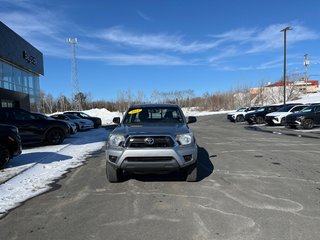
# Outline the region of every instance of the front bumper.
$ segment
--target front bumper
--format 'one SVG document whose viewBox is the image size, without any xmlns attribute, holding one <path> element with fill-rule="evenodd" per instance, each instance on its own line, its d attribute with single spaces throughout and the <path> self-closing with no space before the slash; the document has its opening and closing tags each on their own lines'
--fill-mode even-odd
<svg viewBox="0 0 320 240">
<path fill-rule="evenodd" d="M 286 126 L 292 126 L 301 127 L 303 123 L 303 120 L 299 120 L 295 119 L 297 120 L 290 120 L 288 121 L 287 119 L 286 124 Z"/>
<path fill-rule="evenodd" d="M 254 116 L 245 116 L 245 121 L 249 122 L 247 123 L 252 123 L 256 122 L 256 117 Z"/>
<path fill-rule="evenodd" d="M 84 130 L 93 129 L 94 127 L 94 125 L 92 124 L 83 124 L 79 125 L 80 130 Z"/>
<path fill-rule="evenodd" d="M 21 154 L 22 153 L 22 149 L 21 140 L 19 137 L 15 136 L 11 135 L 13 136 L 8 136 L 8 140 L 10 152 L 11 156 L 17 156 Z"/>
<path fill-rule="evenodd" d="M 106 148 L 106 160 L 116 168 L 132 172 L 147 172 L 162 171 L 166 172 L 178 170 L 187 166 L 191 165 L 197 161 L 197 154 L 198 150 L 196 144 L 191 144 L 188 146 L 181 146 L 179 145 L 172 148 Z"/>
<path fill-rule="evenodd" d="M 281 124 L 281 118 L 273 116 L 266 116 L 265 118 L 265 122 L 269 124 Z"/>
<path fill-rule="evenodd" d="M 231 116 L 231 114 L 229 115 L 228 113 L 227 118 L 227 119 L 231 121 L 235 121 L 235 120 L 233 113 Z"/>
</svg>

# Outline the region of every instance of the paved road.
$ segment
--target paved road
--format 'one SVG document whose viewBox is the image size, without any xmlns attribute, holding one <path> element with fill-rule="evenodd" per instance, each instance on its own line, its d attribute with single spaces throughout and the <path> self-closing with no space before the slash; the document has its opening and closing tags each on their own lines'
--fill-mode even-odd
<svg viewBox="0 0 320 240">
<path fill-rule="evenodd" d="M 30 200 L 20 207 L 12 211 L 4 218 L 0 220 L 1 239 L 47 239 L 115 239 L 124 240 L 193 239 L 197 240 L 208 239 L 263 239 L 267 240 L 274 239 L 311 239 L 318 240 L 320 235 L 320 139 L 304 138 L 243 129 L 245 124 L 234 124 L 226 121 L 224 115 L 200 117 L 198 122 L 191 126 L 197 137 L 200 148 L 200 181 L 195 183 L 181 181 L 178 174 L 159 176 L 132 176 L 130 180 L 117 184 L 111 184 L 106 181 L 104 155 L 102 151 L 87 160 L 87 164 L 70 172 L 54 186 L 54 190 Z"/>
</svg>

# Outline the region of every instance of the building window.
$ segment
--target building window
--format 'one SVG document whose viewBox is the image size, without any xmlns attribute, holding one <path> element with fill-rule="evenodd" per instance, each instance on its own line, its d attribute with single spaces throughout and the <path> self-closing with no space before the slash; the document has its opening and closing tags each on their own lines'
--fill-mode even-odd
<svg viewBox="0 0 320 240">
<path fill-rule="evenodd" d="M 13 108 L 14 106 L 14 101 L 5 99 L 2 99 L 1 102 L 1 107 Z"/>
<path fill-rule="evenodd" d="M 0 62 L 0 88 L 2 88 L 15 91 L 29 94 L 30 98 L 30 104 L 35 110 L 39 104 L 40 99 L 40 95 L 39 76 L 33 74 L 22 70 L 4 62 Z"/>
</svg>

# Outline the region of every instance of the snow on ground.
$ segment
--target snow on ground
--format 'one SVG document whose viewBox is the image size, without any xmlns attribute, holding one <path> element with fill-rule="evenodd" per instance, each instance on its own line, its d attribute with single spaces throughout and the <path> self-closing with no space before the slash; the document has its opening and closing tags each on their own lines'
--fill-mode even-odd
<svg viewBox="0 0 320 240">
<path fill-rule="evenodd" d="M 303 103 L 303 104 L 314 103 L 320 103 L 320 92 L 315 93 L 305 94 L 304 94 L 300 96 L 302 98 L 294 101 L 290 101 L 292 102 Z"/>
<path fill-rule="evenodd" d="M 23 150 L 22 154 L 10 161 L 7 167 L 0 171 L 0 217 L 7 213 L 11 209 L 17 206 L 26 200 L 42 193 L 50 189 L 50 184 L 67 172 L 69 169 L 77 167 L 83 164 L 86 158 L 93 152 L 101 149 L 105 145 L 105 141 L 109 133 L 105 128 L 101 128 L 83 132 L 79 132 L 66 139 L 63 144 L 55 146 L 40 146 Z M 93 109 L 84 111 L 91 116 L 100 117 L 103 125 L 111 124 L 114 117 L 122 117 L 122 112 L 111 112 L 106 109 Z M 216 114 L 223 114 L 230 111 L 210 112 L 200 111 L 195 108 L 183 108 L 183 111 L 186 116 L 200 116 Z M 301 103 L 320 103 L 320 93 L 302 95 L 301 99 L 294 101 Z"/>
<path fill-rule="evenodd" d="M 0 172 L 0 186 L 0 217 L 7 213 L 11 209 L 17 206 L 24 201 L 42 193 L 50 189 L 49 185 L 68 171 L 68 169 L 77 167 L 83 164 L 86 158 L 93 152 L 101 149 L 105 145 L 105 141 L 109 132 L 103 128 L 99 128 L 84 132 L 79 132 L 66 139 L 63 144 L 55 146 L 41 146 L 24 150 L 20 156 L 16 157 L 9 162 L 7 167 Z"/>
</svg>

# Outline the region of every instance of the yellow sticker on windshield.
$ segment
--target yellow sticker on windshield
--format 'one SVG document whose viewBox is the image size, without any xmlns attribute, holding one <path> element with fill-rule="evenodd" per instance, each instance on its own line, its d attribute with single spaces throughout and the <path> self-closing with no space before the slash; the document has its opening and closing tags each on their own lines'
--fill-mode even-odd
<svg viewBox="0 0 320 240">
<path fill-rule="evenodd" d="M 129 115 L 130 113 L 130 115 L 138 113 L 142 111 L 142 109 L 135 109 L 128 112 Z"/>
</svg>

